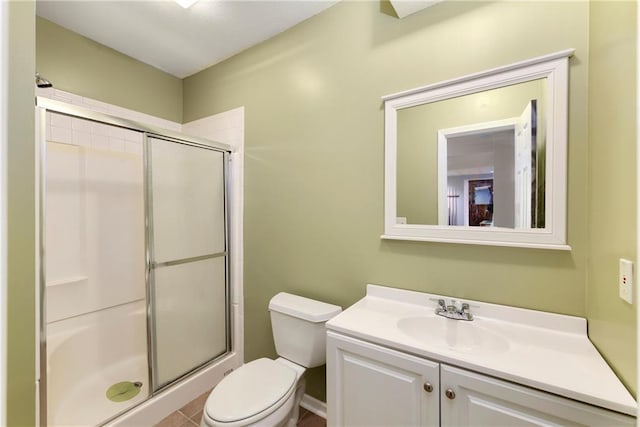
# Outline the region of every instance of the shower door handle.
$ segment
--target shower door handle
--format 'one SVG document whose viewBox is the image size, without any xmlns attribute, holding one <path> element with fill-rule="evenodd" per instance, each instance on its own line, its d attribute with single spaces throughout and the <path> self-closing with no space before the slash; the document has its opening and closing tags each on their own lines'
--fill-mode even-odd
<svg viewBox="0 0 640 427">
<path fill-rule="evenodd" d="M 156 268 L 170 266 L 178 265 L 186 263 L 195 262 L 214 258 L 223 257 L 227 255 L 227 251 L 223 252 L 220 252 L 212 254 L 205 255 L 174 260 L 162 262 L 152 262 L 151 265 L 152 268 Z"/>
</svg>

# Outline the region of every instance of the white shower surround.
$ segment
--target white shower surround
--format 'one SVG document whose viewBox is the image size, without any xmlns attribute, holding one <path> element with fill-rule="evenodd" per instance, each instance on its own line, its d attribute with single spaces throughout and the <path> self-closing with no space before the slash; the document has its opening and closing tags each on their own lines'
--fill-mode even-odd
<svg viewBox="0 0 640 427">
<path fill-rule="evenodd" d="M 230 185 L 228 206 L 230 221 L 229 229 L 231 284 L 231 317 L 232 351 L 218 362 L 202 369 L 145 401 L 107 424 L 108 426 L 151 425 L 158 422 L 171 413 L 210 389 L 222 379 L 225 373 L 243 364 L 243 293 L 242 289 L 243 259 L 242 237 L 243 229 L 243 184 L 244 108 L 242 107 L 205 118 L 184 125 L 131 110 L 50 88 L 51 89 L 38 89 L 38 95 L 75 105 L 95 111 L 159 127 L 229 144 L 232 148 L 229 176 Z M 126 137 L 117 135 L 94 135 L 87 130 L 74 129 L 70 122 L 49 120 L 47 124 L 47 132 L 51 139 L 64 143 L 77 143 L 79 138 L 87 145 L 105 144 L 118 147 L 124 143 L 126 148 Z M 73 337 L 74 333 L 83 331 L 82 329 L 75 331 L 71 327 L 66 330 L 57 330 L 58 336 L 64 336 L 67 342 L 81 341 L 82 337 Z M 111 370 L 103 365 L 91 368 L 106 371 Z M 132 354 L 128 359 L 132 361 L 141 356 Z M 96 388 L 103 389 L 105 384 L 95 384 Z M 60 340 L 53 345 L 64 345 L 64 340 Z M 102 376 L 86 374 L 97 380 Z M 121 366 L 127 367 L 126 361 Z"/>
<path fill-rule="evenodd" d="M 146 312 L 144 299 L 72 318 L 64 322 L 56 322 L 47 328 L 48 359 L 48 424 L 52 426 L 96 425 L 142 401 L 147 397 L 149 391 L 146 344 Z M 121 381 L 141 382 L 140 394 L 127 401 L 115 402 L 106 399 L 105 392 L 110 386 Z M 75 386 L 71 389 L 67 386 L 71 383 Z"/>
</svg>

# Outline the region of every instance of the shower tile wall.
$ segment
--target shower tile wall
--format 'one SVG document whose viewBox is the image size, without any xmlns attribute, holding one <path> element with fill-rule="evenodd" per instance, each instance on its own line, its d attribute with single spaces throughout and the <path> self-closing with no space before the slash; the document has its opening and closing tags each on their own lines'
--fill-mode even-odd
<svg viewBox="0 0 640 427">
<path fill-rule="evenodd" d="M 182 128 L 181 124 L 139 112 L 106 103 L 89 98 L 80 96 L 53 88 L 37 88 L 37 95 L 70 104 L 97 112 L 108 114 L 119 117 L 162 128 L 180 132 Z M 56 129 L 55 132 L 68 133 L 68 131 L 63 129 Z M 56 127 L 67 128 L 68 126 L 55 125 Z"/>
<path fill-rule="evenodd" d="M 238 149 L 244 144 L 244 107 L 240 107 L 231 110 L 186 123 L 183 126 L 182 131 L 188 134 L 228 144 Z"/>
</svg>

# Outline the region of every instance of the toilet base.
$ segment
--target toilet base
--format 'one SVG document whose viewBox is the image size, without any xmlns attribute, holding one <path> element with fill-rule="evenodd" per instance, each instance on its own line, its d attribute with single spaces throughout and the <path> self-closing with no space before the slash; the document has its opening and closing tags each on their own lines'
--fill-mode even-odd
<svg viewBox="0 0 640 427">
<path fill-rule="evenodd" d="M 291 412 L 291 415 L 288 420 L 284 425 L 287 427 L 296 427 L 298 421 L 299 415 L 300 403 L 304 394 L 306 383 L 304 376 L 298 379 L 298 384 L 296 389 L 295 396 L 293 404 L 294 405 Z"/>
<path fill-rule="evenodd" d="M 291 411 L 291 416 L 281 425 L 288 427 L 296 427 L 299 415 L 299 406 L 305 391 L 306 384 L 305 375 L 306 369 L 303 367 L 281 357 L 280 357 L 275 361 L 290 367 L 296 371 L 297 381 L 292 410 Z"/>
</svg>

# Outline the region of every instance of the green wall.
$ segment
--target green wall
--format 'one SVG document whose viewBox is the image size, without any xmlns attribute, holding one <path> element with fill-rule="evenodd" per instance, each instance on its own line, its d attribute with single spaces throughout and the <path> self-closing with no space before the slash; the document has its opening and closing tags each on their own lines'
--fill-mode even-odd
<svg viewBox="0 0 640 427">
<path fill-rule="evenodd" d="M 618 258 L 636 260 L 636 151 L 636 2 L 595 2 L 591 5 L 590 22 L 589 102 L 589 172 L 587 186 L 589 190 L 588 216 L 589 220 L 589 241 L 586 304 L 590 338 L 628 386 L 636 392 L 636 308 L 618 298 Z M 636 266 L 636 293 L 640 277 Z"/>
<path fill-rule="evenodd" d="M 7 284 L 7 425 L 13 427 L 35 425 L 35 296 L 35 144 L 34 91 L 35 45 L 35 3 L 31 1 L 11 1 L 9 5 L 9 65 L 7 173 Z"/>
<path fill-rule="evenodd" d="M 36 64 L 38 72 L 52 82 L 55 88 L 177 122 L 182 123 L 182 80 L 66 29 L 45 19 L 37 17 L 36 24 Z"/>
<path fill-rule="evenodd" d="M 347 307 L 363 296 L 367 282 L 549 311 L 584 316 L 587 245 L 587 98 L 589 4 L 585 2 L 444 2 L 401 20 L 382 13 L 378 2 L 343 2 L 278 36 L 184 80 L 184 119 L 189 121 L 239 106 L 245 106 L 245 359 L 274 354 L 267 310 L 268 299 L 279 291 L 290 291 Z M 577 50 L 570 67 L 568 239 L 573 248 L 571 252 L 380 240 L 383 229 L 383 115 L 381 96 L 571 47 Z M 324 398 L 323 370 L 313 370 L 307 389 L 315 397 Z"/>
</svg>

